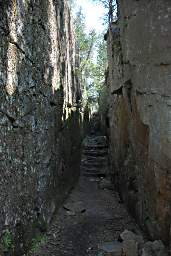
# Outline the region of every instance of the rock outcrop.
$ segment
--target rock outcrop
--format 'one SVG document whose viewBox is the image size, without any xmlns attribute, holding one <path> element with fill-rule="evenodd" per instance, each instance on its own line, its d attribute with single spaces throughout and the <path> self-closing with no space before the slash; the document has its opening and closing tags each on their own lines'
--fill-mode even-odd
<svg viewBox="0 0 171 256">
<path fill-rule="evenodd" d="M 171 107 L 171 2 L 167 0 L 148 1 L 120 0 L 118 4 L 120 18 L 115 23 L 111 24 L 107 37 L 108 45 L 109 73 L 108 79 L 110 95 L 109 119 L 110 127 L 110 143 L 113 177 L 123 200 L 127 205 L 130 211 L 144 228 L 148 231 L 152 239 L 162 239 L 165 243 L 169 243 L 170 235 L 171 213 Z"/>
<path fill-rule="evenodd" d="M 14 238 L 20 255 L 23 247 L 28 246 L 27 241 L 31 241 L 34 230 L 44 228 L 50 221 L 54 212 L 64 197 L 78 175 L 79 171 L 80 147 L 80 129 L 81 121 L 79 113 L 79 103 L 81 96 L 80 87 L 76 72 L 78 60 L 75 50 L 75 41 L 69 9 L 66 0 L 35 0 L 9 0 L 0 2 L 0 84 L 1 88 L 0 95 L 0 189 L 1 193 L 0 202 L 0 228 L 1 238 L 8 230 Z"/>
</svg>

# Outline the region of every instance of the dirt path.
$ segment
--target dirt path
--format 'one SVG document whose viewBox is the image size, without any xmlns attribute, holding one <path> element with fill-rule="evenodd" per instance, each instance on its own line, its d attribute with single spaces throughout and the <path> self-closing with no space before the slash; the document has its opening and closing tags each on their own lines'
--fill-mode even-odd
<svg viewBox="0 0 171 256">
<path fill-rule="evenodd" d="M 39 251 L 33 255 L 44 256 L 85 256 L 83 255 L 96 256 L 101 255 L 98 246 L 106 242 L 111 242 L 118 239 L 120 233 L 126 229 L 137 231 L 137 228 L 134 222 L 130 217 L 124 207 L 120 202 L 117 193 L 110 189 L 102 189 L 105 179 L 102 180 L 100 177 L 88 177 L 81 175 L 79 182 L 75 189 L 71 193 L 67 200 L 58 212 L 50 229 L 47 235 L 47 243 L 39 249 Z M 85 162 L 85 155 L 84 160 Z"/>
</svg>

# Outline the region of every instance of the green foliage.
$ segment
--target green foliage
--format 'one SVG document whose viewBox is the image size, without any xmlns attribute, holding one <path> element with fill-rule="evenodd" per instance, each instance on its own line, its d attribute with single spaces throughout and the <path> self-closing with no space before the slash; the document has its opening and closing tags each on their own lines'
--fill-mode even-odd
<svg viewBox="0 0 171 256">
<path fill-rule="evenodd" d="M 82 9 L 80 8 L 76 15 L 75 22 L 75 26 L 77 41 L 77 49 L 79 53 L 80 59 L 80 63 L 79 68 L 77 71 L 77 73 L 81 79 L 82 87 L 84 88 L 83 91 L 83 102 L 86 106 L 89 96 L 90 92 L 90 86 L 92 78 L 92 72 L 94 65 L 93 61 L 97 38 L 97 36 L 94 30 L 87 32 L 86 33 L 85 18 L 82 12 Z"/>
<path fill-rule="evenodd" d="M 14 249 L 14 245 L 13 236 L 11 232 L 10 233 L 9 229 L 6 229 L 2 237 L 1 242 L 1 247 L 4 252 L 6 252 L 10 251 Z"/>
<path fill-rule="evenodd" d="M 87 67 L 89 64 L 90 59 L 92 58 L 92 54 L 95 46 L 96 38 L 97 37 L 95 31 L 93 30 L 88 33 L 86 33 L 85 20 L 85 18 L 82 12 L 82 9 L 80 8 L 76 15 L 75 22 L 75 26 L 77 41 L 77 49 L 79 50 L 80 60 L 80 67 L 81 71 L 85 71 Z"/>
<path fill-rule="evenodd" d="M 100 35 L 99 39 L 97 43 L 97 58 L 95 66 L 94 64 L 94 69 L 92 70 L 92 74 L 94 78 L 94 84 L 96 89 L 99 94 L 102 89 L 104 84 L 104 79 L 105 71 L 107 67 L 107 54 L 106 43 L 103 39 L 103 35 Z"/>
<path fill-rule="evenodd" d="M 75 4 L 75 0 L 68 0 L 69 5 L 71 9 L 72 12 L 73 9 Z"/>
<path fill-rule="evenodd" d="M 104 75 L 107 64 L 106 42 L 104 42 L 104 38 L 103 34 L 97 35 L 95 31 L 86 32 L 85 22 L 85 18 L 82 12 L 81 7 L 76 16 L 75 21 L 75 25 L 77 40 L 77 47 L 79 52 L 80 58 L 80 64 L 77 73 L 81 79 L 83 90 L 83 105 L 96 105 L 98 101 L 99 94 L 103 86 L 104 80 Z"/>
<path fill-rule="evenodd" d="M 32 240 L 31 252 L 33 253 L 37 251 L 41 246 L 47 243 L 47 237 L 44 235 L 40 234 L 38 235 L 34 238 Z"/>
<path fill-rule="evenodd" d="M 93 1 L 98 3 L 99 2 L 103 5 L 106 10 L 106 13 L 104 17 L 104 22 L 109 24 L 113 21 L 117 19 L 117 2 L 119 1 L 115 0 L 93 0 Z"/>
</svg>

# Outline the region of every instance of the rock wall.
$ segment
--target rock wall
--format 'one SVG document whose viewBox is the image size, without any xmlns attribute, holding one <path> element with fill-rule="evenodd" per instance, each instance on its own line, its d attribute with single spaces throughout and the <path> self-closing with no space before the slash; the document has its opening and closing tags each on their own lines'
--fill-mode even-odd
<svg viewBox="0 0 171 256">
<path fill-rule="evenodd" d="M 79 103 L 81 96 L 79 82 L 75 72 L 78 65 L 77 55 L 75 51 L 75 41 L 69 9 L 66 0 L 9 0 L 0 2 L 0 84 L 1 88 L 0 95 L 0 217 L 0 234 L 2 239 L 7 229 L 14 235 L 17 245 L 19 255 L 21 255 L 22 248 L 29 245 L 26 241 L 31 241 L 34 229 L 44 229 L 51 219 L 54 212 L 64 197 L 78 175 L 79 171 L 80 147 L 80 135 L 81 119 L 79 113 Z"/>
<path fill-rule="evenodd" d="M 165 243 L 169 243 L 171 218 L 171 85 L 171 2 L 168 0 L 153 0 L 149 1 L 143 0 L 139 1 L 131 0 L 119 0 L 118 5 L 120 17 L 116 23 L 112 23 L 107 36 L 108 46 L 109 72 L 108 81 L 110 95 L 109 108 L 110 131 L 112 170 L 114 179 L 123 200 L 127 205 L 129 209 L 139 222 L 149 233 L 152 239 L 157 239 L 161 238 Z"/>
</svg>

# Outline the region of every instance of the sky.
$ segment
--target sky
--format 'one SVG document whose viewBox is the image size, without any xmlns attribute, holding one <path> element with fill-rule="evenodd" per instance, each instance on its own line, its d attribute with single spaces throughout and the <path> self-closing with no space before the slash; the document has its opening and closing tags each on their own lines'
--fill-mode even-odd
<svg viewBox="0 0 171 256">
<path fill-rule="evenodd" d="M 92 0 L 76 0 L 76 6 L 75 10 L 78 10 L 80 6 L 81 7 L 82 7 L 83 14 L 85 15 L 85 20 L 87 31 L 89 31 L 93 29 L 95 29 L 97 33 L 100 33 L 104 31 L 105 27 L 103 24 L 103 17 L 105 13 L 105 10 L 102 4 L 93 2 Z"/>
</svg>

